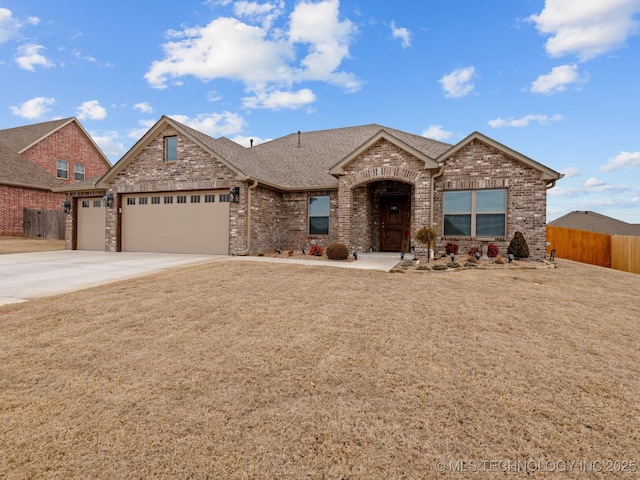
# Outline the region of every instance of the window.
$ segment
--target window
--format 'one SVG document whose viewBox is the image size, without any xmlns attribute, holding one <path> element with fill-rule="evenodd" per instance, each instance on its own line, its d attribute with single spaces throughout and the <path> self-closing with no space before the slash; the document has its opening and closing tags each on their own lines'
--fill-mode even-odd
<svg viewBox="0 0 640 480">
<path fill-rule="evenodd" d="M 165 161 L 170 162 L 177 160 L 177 136 L 172 136 L 170 137 L 165 137 Z"/>
<path fill-rule="evenodd" d="M 57 175 L 56 173 L 57 178 L 64 179 L 68 179 L 69 171 L 69 165 L 68 161 L 62 160 L 57 160 Z"/>
<path fill-rule="evenodd" d="M 187 197 L 183 195 L 179 195 L 178 197 L 177 195 L 177 203 L 182 204 L 187 203 Z"/>
<path fill-rule="evenodd" d="M 89 208 L 90 206 L 90 202 L 87 200 L 83 200 L 82 203 L 82 208 Z"/>
<path fill-rule="evenodd" d="M 99 200 L 94 200 L 93 203 L 93 207 L 101 207 L 101 201 Z"/>
<path fill-rule="evenodd" d="M 164 204 L 172 204 L 173 202 L 173 196 L 165 196 L 164 199 Z"/>
<path fill-rule="evenodd" d="M 141 197 L 138 199 L 139 205 L 147 205 L 147 197 Z"/>
<path fill-rule="evenodd" d="M 506 189 L 496 189 L 492 190 L 472 190 L 450 191 L 444 192 L 444 236 L 485 237 L 501 237 L 506 235 Z"/>
<path fill-rule="evenodd" d="M 204 199 L 205 203 L 210 203 L 215 202 L 215 195 L 211 194 L 206 194 Z"/>
<path fill-rule="evenodd" d="M 77 181 L 83 181 L 85 178 L 85 165 L 83 164 L 75 164 L 74 167 L 74 180 Z"/>
<path fill-rule="evenodd" d="M 151 203 L 154 204 L 160 204 L 160 197 L 158 196 L 154 196 L 152 197 L 151 198 Z"/>
<path fill-rule="evenodd" d="M 129 197 L 128 199 L 127 197 L 127 205 L 135 205 L 136 203 L 135 198 L 133 198 Z"/>
<path fill-rule="evenodd" d="M 330 196 L 309 196 L 309 234 L 314 235 L 329 235 L 329 222 L 330 200 Z"/>
<path fill-rule="evenodd" d="M 219 202 L 222 202 L 226 203 L 230 202 L 230 194 L 220 194 L 219 197 Z"/>
<path fill-rule="evenodd" d="M 191 199 L 190 197 L 191 203 L 200 203 L 200 195 L 191 195 Z"/>
</svg>

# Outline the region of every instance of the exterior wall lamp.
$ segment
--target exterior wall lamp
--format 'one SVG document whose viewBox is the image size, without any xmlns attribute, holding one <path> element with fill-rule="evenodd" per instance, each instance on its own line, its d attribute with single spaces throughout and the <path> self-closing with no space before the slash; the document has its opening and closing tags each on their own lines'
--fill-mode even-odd
<svg viewBox="0 0 640 480">
<path fill-rule="evenodd" d="M 69 200 L 65 200 L 62 205 L 64 213 L 66 214 L 70 214 L 71 212 L 71 201 Z"/>
<path fill-rule="evenodd" d="M 239 200 L 240 188 L 237 186 L 230 188 L 230 202 L 233 203 L 239 203 Z"/>
<path fill-rule="evenodd" d="M 109 193 L 103 197 L 103 205 L 106 207 L 112 207 L 113 205 L 114 200 L 113 193 Z"/>
</svg>

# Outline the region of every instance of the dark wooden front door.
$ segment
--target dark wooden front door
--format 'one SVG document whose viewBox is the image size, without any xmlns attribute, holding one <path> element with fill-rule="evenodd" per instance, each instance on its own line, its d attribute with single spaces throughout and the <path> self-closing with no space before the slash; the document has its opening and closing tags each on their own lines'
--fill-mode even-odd
<svg viewBox="0 0 640 480">
<path fill-rule="evenodd" d="M 409 244 L 409 230 L 410 226 L 409 205 L 407 196 L 382 196 L 380 200 L 380 247 L 381 251 L 394 251 L 407 252 Z"/>
</svg>

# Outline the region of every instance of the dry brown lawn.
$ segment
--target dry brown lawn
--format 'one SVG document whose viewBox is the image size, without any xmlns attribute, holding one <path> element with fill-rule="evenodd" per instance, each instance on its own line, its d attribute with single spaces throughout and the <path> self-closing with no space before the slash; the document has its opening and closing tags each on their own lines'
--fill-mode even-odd
<svg viewBox="0 0 640 480">
<path fill-rule="evenodd" d="M 21 253 L 42 251 L 63 250 L 64 248 L 64 240 L 52 240 L 38 239 L 23 237 L 0 236 L 0 254 Z"/>
<path fill-rule="evenodd" d="M 355 479 L 438 478 L 640 478 L 640 276 L 561 260 L 559 269 L 391 273 L 252 262 L 218 262 L 0 308 L 0 478 L 230 478 L 289 479 L 351 478 Z"/>
</svg>

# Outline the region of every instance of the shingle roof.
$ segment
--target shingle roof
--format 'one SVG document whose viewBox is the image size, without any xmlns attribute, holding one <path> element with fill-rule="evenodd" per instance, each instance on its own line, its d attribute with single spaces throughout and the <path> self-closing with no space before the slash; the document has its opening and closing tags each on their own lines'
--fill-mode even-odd
<svg viewBox="0 0 640 480">
<path fill-rule="evenodd" d="M 56 187 L 60 187 L 60 183 L 51 175 L 36 165 L 27 160 L 5 144 L 0 143 L 0 184 L 6 184 L 33 188 L 48 189 Z"/>
<path fill-rule="evenodd" d="M 383 130 L 430 157 L 434 158 L 451 148 L 452 145 L 376 124 L 314 131 L 295 133 L 249 148 L 243 147 L 224 137 L 216 139 L 194 129 L 174 121 L 178 125 L 248 177 L 256 178 L 283 188 L 337 187 L 337 178 L 329 174 L 329 169 L 379 132 Z"/>
<path fill-rule="evenodd" d="M 32 145 L 41 139 L 49 135 L 74 119 L 74 117 L 57 120 L 0 130 L 0 143 L 4 143 L 8 147 L 15 152 L 20 153 L 28 147 Z"/>
<path fill-rule="evenodd" d="M 625 235 L 640 236 L 640 224 L 632 224 L 625 222 L 591 211 L 573 211 L 549 223 L 547 225 L 560 227 L 614 235 Z"/>
</svg>

